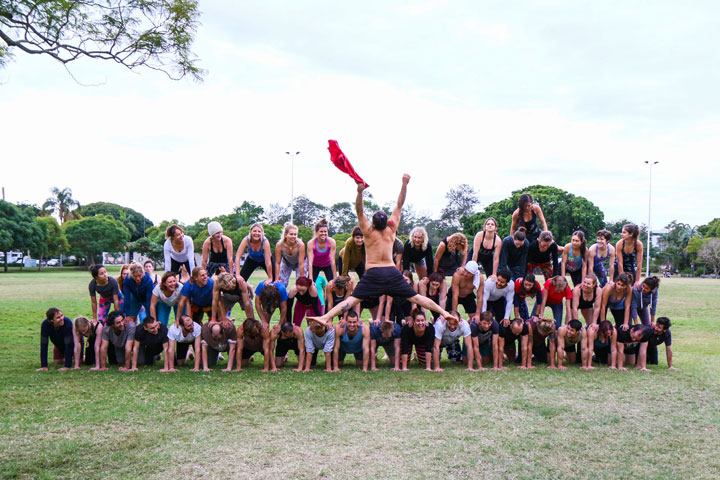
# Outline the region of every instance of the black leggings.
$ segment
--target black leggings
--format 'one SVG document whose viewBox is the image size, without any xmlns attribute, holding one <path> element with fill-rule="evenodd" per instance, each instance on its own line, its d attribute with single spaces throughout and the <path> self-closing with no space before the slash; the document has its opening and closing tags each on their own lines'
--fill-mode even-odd
<svg viewBox="0 0 720 480">
<path fill-rule="evenodd" d="M 269 274 L 264 260 L 261 262 L 256 261 L 249 257 L 247 257 L 240 271 L 240 276 L 247 281 L 249 278 L 257 268 L 262 268 L 266 274 Z M 272 274 L 274 279 L 275 264 L 272 263 Z"/>
<path fill-rule="evenodd" d="M 624 320 L 625 310 L 624 308 L 622 309 L 610 309 L 610 311 L 615 321 L 615 326 L 618 328 L 624 324 Z"/>
<path fill-rule="evenodd" d="M 189 261 L 181 262 L 176 261 L 176 260 L 171 258 L 171 260 L 170 271 L 174 272 L 179 275 L 180 275 L 180 268 L 183 264 L 185 266 L 188 273 L 188 274 L 192 274 Z"/>
<path fill-rule="evenodd" d="M 313 281 L 316 281 L 320 273 L 323 272 L 328 282 L 332 281 L 334 277 L 331 266 L 330 265 L 322 267 L 317 266 L 313 264 Z M 363 266 L 363 274 L 364 272 L 364 264 Z"/>
<path fill-rule="evenodd" d="M 491 254 L 484 254 L 480 252 L 478 254 L 478 263 L 480 263 L 485 273 L 486 277 L 490 277 L 493 273 L 494 261 L 494 252 Z"/>
<path fill-rule="evenodd" d="M 570 276 L 573 283 L 573 287 L 576 286 L 582 282 L 582 268 L 575 271 L 569 271 L 567 272 Z"/>
</svg>

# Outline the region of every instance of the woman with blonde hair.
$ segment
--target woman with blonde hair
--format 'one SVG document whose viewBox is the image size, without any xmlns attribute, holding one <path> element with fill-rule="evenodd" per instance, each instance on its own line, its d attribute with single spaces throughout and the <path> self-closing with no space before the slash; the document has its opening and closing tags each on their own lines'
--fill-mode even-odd
<svg viewBox="0 0 720 480">
<path fill-rule="evenodd" d="M 402 261 L 403 265 L 403 270 L 410 270 L 412 264 L 420 280 L 425 277 L 434 272 L 433 248 L 429 240 L 428 233 L 424 227 L 418 226 L 412 229 L 408 239 L 404 244 L 403 257 Z"/>
<path fill-rule="evenodd" d="M 264 234 L 264 229 L 261 223 L 256 223 L 251 226 L 249 234 L 241 241 L 236 254 L 235 263 L 236 267 L 242 264 L 240 275 L 247 281 L 257 268 L 261 268 L 266 272 L 268 281 L 272 282 L 274 275 L 274 265 L 272 261 L 271 248 L 269 242 Z M 242 257 L 247 249 L 248 254 L 243 264 Z"/>
<path fill-rule="evenodd" d="M 228 312 L 231 311 L 235 304 L 239 304 L 246 314 L 247 318 L 254 318 L 254 314 L 250 298 L 248 285 L 241 276 L 227 272 L 223 272 L 216 277 L 213 288 L 213 292 L 211 318 L 219 321 L 228 317 Z"/>
<path fill-rule="evenodd" d="M 103 324 L 98 321 L 90 321 L 86 316 L 78 316 L 74 321 L 75 336 L 76 340 L 75 344 L 74 359 L 75 369 L 79 369 L 81 364 L 90 365 L 94 365 L 91 370 L 100 370 L 100 348 L 102 341 L 102 336 Z M 87 338 L 87 345 L 84 344 Z"/>
<path fill-rule="evenodd" d="M 468 245 L 468 241 L 464 234 L 457 232 L 441 240 L 435 253 L 434 266 L 433 264 L 434 271 L 442 273 L 446 277 L 453 275 L 457 269 L 465 265 L 467 261 Z"/>
<path fill-rule="evenodd" d="M 497 219 L 490 217 L 484 221 L 483 230 L 475 235 L 473 243 L 473 247 L 472 260 L 478 262 L 482 267 L 487 278 L 492 277 L 496 279 L 503 239 L 497 233 Z"/>
<path fill-rule="evenodd" d="M 195 267 L 194 248 L 193 239 L 185 235 L 183 228 L 175 224 L 173 224 L 167 227 L 165 235 L 166 239 L 163 246 L 164 253 L 165 271 L 172 271 L 178 273 L 181 265 L 185 265 L 187 270 L 192 271 Z"/>
<path fill-rule="evenodd" d="M 296 279 L 305 276 L 306 265 L 306 250 L 305 245 L 298 235 L 298 227 L 287 221 L 284 226 L 281 240 L 278 241 L 275 247 L 275 281 L 281 281 L 287 288 L 290 277 L 293 271 L 295 271 Z"/>
</svg>

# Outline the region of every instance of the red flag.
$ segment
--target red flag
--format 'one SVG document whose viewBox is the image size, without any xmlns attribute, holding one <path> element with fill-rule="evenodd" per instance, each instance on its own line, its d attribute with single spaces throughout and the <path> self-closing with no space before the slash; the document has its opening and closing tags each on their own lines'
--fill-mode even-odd
<svg viewBox="0 0 720 480">
<path fill-rule="evenodd" d="M 340 148 L 336 140 L 329 140 L 329 145 L 328 149 L 331 155 L 331 161 L 338 169 L 347 174 L 359 184 L 362 183 L 366 188 L 370 186 L 357 174 L 345 155 Z"/>
</svg>

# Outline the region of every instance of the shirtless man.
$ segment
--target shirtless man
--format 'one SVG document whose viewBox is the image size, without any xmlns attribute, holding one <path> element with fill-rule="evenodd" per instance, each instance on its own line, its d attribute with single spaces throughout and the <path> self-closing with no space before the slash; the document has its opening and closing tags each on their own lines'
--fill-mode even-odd
<svg viewBox="0 0 720 480">
<path fill-rule="evenodd" d="M 350 297 L 335 306 L 321 317 L 307 317 L 309 321 L 314 321 L 330 325 L 331 319 L 340 313 L 348 311 L 364 299 L 379 297 L 386 294 L 394 297 L 405 298 L 420 306 L 439 313 L 448 320 L 455 317 L 426 297 L 419 295 L 406 281 L 401 272 L 397 269 L 392 257 L 392 253 L 396 230 L 400 222 L 401 210 L 405 200 L 407 188 L 410 176 L 405 174 L 402 180 L 402 187 L 394 210 L 389 220 L 385 212 L 379 211 L 374 214 L 371 223 L 364 214 L 362 193 L 365 188 L 365 184 L 358 184 L 355 206 L 359 225 L 364 235 L 366 251 L 366 273 L 355 288 Z"/>
<path fill-rule="evenodd" d="M 267 372 L 270 370 L 272 353 L 271 348 L 270 331 L 267 325 L 253 318 L 247 318 L 239 328 L 237 328 L 236 371 L 241 371 L 243 367 L 247 367 L 254 353 L 262 353 L 264 357 L 264 365 L 263 372 Z"/>
<path fill-rule="evenodd" d="M 592 355 L 586 347 L 586 343 L 582 341 L 585 332 L 580 321 L 575 318 L 558 329 L 557 336 L 557 345 L 556 349 L 557 357 L 557 368 L 561 370 L 567 370 L 567 367 L 562 364 L 566 357 L 570 364 L 576 363 L 577 359 L 576 345 L 580 345 L 580 350 L 583 367 L 587 362 L 586 354 Z"/>
<path fill-rule="evenodd" d="M 477 321 L 483 302 L 483 297 L 484 281 L 479 272 L 479 268 L 477 262 L 473 261 L 468 261 L 464 266 L 457 269 L 453 275 L 450 289 L 449 290 L 446 304 L 446 308 L 453 312 L 457 312 L 458 304 L 463 305 L 466 315 L 471 319 L 468 321 Z"/>
<path fill-rule="evenodd" d="M 270 340 L 271 344 L 271 353 L 274 349 L 275 354 L 270 356 L 271 364 L 271 371 L 275 372 L 287 362 L 287 355 L 290 350 L 294 351 L 298 358 L 298 366 L 295 372 L 301 372 L 304 366 L 305 348 L 305 342 L 302 328 L 290 322 L 286 322 L 276 325 L 272 328 Z"/>
</svg>

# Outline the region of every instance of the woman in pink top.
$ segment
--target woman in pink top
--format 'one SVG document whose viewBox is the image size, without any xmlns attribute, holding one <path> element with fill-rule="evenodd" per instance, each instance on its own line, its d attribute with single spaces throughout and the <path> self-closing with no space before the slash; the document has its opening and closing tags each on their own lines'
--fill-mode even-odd
<svg viewBox="0 0 720 480">
<path fill-rule="evenodd" d="M 315 236 L 308 242 L 307 249 L 309 272 L 314 282 L 318 277 L 321 271 L 323 272 L 328 282 L 332 281 L 336 275 L 335 255 L 336 249 L 336 243 L 334 239 L 328 237 L 328 224 L 326 220 L 322 219 L 315 224 Z"/>
</svg>

